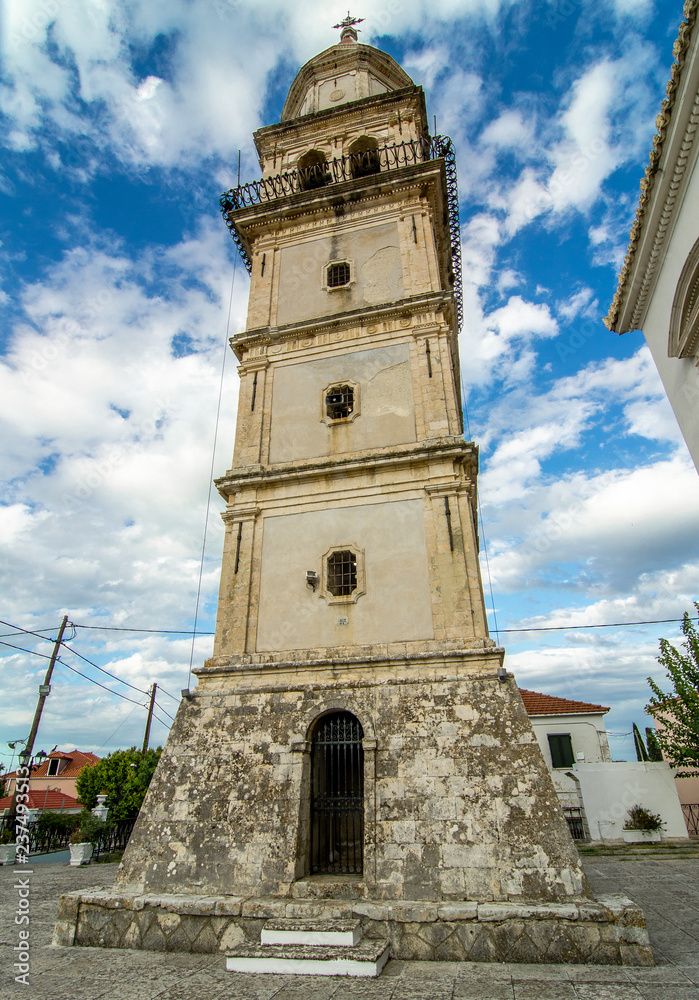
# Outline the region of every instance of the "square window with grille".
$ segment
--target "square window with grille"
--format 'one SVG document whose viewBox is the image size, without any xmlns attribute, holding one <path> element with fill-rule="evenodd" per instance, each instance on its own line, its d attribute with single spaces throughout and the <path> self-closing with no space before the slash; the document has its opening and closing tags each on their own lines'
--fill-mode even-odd
<svg viewBox="0 0 699 1000">
<path fill-rule="evenodd" d="M 327 590 L 334 596 L 350 596 L 357 587 L 357 555 L 350 550 L 342 550 L 331 553 L 327 560 Z"/>
<path fill-rule="evenodd" d="M 328 288 L 335 288 L 345 286 L 350 283 L 350 264 L 347 262 L 329 264 L 327 271 L 327 284 Z"/>
<path fill-rule="evenodd" d="M 333 386 L 328 390 L 325 397 L 326 411 L 327 416 L 332 420 L 337 420 L 344 419 L 350 416 L 354 409 L 354 391 L 351 385 L 342 384 L 341 385 Z"/>
<path fill-rule="evenodd" d="M 553 768 L 568 768 L 573 767 L 575 762 L 571 738 L 570 734 L 547 734 L 551 755 Z"/>
</svg>

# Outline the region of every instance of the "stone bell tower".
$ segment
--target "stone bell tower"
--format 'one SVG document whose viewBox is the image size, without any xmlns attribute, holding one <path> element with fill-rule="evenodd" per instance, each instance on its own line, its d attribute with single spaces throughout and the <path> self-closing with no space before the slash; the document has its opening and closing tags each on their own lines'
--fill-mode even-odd
<svg viewBox="0 0 699 1000">
<path fill-rule="evenodd" d="M 222 195 L 222 211 L 251 277 L 247 328 L 232 338 L 241 378 L 233 467 L 216 483 L 226 502 L 226 532 L 214 653 L 198 674 L 198 687 L 180 709 L 120 876 L 149 890 L 266 895 L 323 895 L 323 879 L 345 880 L 354 895 L 386 900 L 564 900 L 585 894 L 584 877 L 516 685 L 502 668 L 503 653 L 488 636 L 478 558 L 476 515 L 477 449 L 463 439 L 459 385 L 460 245 L 454 154 L 449 140 L 429 134 L 423 93 L 389 55 L 358 42 L 354 26 L 346 24 L 340 41 L 305 64 L 292 84 L 280 122 L 255 132 L 263 179 Z"/>
<path fill-rule="evenodd" d="M 277 971 L 299 971 L 298 941 L 319 936 L 317 921 L 345 958 L 303 958 L 328 975 L 356 960 L 373 976 L 387 958 L 652 963 L 641 912 L 619 897 L 593 901 L 517 688 L 488 634 L 478 562 L 476 520 L 477 451 L 462 435 L 457 336 L 461 319 L 458 203 L 452 143 L 428 133 L 423 93 L 388 55 L 359 42 L 349 14 L 339 43 L 307 62 L 292 84 L 281 121 L 254 134 L 264 176 L 221 196 L 223 214 L 252 278 L 247 327 L 232 338 L 241 378 L 233 467 L 216 483 L 226 502 L 226 532 L 214 653 L 182 701 L 112 890 L 69 894 L 61 900 L 54 943 L 170 950 L 229 951 L 228 968 L 269 970 L 274 948 L 293 951 L 274 959 Z M 362 931 L 368 940 L 351 954 Z"/>
</svg>

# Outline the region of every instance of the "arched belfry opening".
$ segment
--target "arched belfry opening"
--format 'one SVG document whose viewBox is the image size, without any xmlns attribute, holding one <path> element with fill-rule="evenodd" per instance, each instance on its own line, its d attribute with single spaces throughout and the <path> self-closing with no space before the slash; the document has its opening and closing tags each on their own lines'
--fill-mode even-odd
<svg viewBox="0 0 699 1000">
<path fill-rule="evenodd" d="M 327 161 L 325 154 L 313 148 L 299 158 L 298 163 L 299 182 L 301 190 L 312 190 L 326 185 L 330 180 Z"/>
<path fill-rule="evenodd" d="M 371 137 L 363 136 L 355 141 L 349 148 L 351 174 L 352 178 L 359 178 L 379 173 L 380 167 L 377 139 Z"/>
<path fill-rule="evenodd" d="M 311 741 L 310 854 L 310 874 L 363 874 L 364 809 L 363 794 L 364 787 L 363 730 L 360 721 L 352 714 L 345 711 L 337 711 L 321 716 L 314 728 Z"/>
</svg>

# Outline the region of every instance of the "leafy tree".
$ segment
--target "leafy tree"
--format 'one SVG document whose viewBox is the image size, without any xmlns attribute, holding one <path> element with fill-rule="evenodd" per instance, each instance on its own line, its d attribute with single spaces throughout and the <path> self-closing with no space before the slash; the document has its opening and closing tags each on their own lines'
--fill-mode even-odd
<svg viewBox="0 0 699 1000">
<path fill-rule="evenodd" d="M 8 794 L 7 785 L 4 774 L 1 772 L 5 769 L 0 764 L 0 798 L 5 798 Z"/>
<path fill-rule="evenodd" d="M 76 783 L 78 799 L 88 809 L 92 809 L 97 803 L 97 796 L 103 792 L 107 793 L 106 803 L 109 808 L 109 820 L 115 820 L 135 817 L 138 813 L 161 754 L 161 748 L 148 749 L 144 755 L 135 746 L 127 750 L 115 751 L 92 766 L 88 765 L 79 773 Z"/>
<path fill-rule="evenodd" d="M 670 642 L 664 639 L 660 640 L 661 655 L 656 659 L 666 669 L 668 680 L 672 683 L 673 691 L 665 692 L 649 677 L 648 682 L 654 695 L 645 709 L 650 714 L 663 719 L 664 726 L 655 733 L 666 760 L 673 766 L 685 768 L 687 775 L 699 776 L 699 635 L 690 614 L 686 611 L 681 628 L 685 638 L 682 644 L 684 652 L 675 648 Z M 699 614 L 699 603 L 694 602 L 695 608 Z"/>
</svg>

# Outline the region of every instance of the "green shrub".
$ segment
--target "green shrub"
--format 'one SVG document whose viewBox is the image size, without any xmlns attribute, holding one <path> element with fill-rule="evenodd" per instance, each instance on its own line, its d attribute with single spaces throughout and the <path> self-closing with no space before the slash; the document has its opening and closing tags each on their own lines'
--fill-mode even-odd
<svg viewBox="0 0 699 1000">
<path fill-rule="evenodd" d="M 660 815 L 651 812 L 641 805 L 634 805 L 628 812 L 628 819 L 624 826 L 625 830 L 637 830 L 656 831 L 662 828 L 662 821 Z"/>
<path fill-rule="evenodd" d="M 74 814 L 64 814 L 47 811 L 40 814 L 36 822 L 37 832 L 42 836 L 50 836 L 54 833 L 58 834 L 74 830 L 78 824 L 79 820 L 78 816 Z"/>
</svg>

